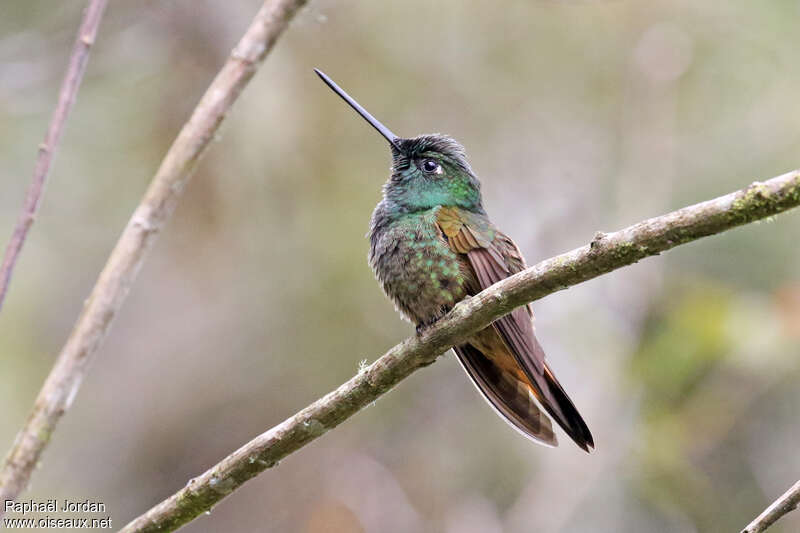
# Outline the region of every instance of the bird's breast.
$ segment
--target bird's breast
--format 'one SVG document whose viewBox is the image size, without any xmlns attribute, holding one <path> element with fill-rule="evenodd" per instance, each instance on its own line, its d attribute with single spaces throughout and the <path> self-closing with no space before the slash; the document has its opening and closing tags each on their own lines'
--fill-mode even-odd
<svg viewBox="0 0 800 533">
<path fill-rule="evenodd" d="M 408 214 L 382 224 L 374 224 L 370 234 L 371 244 L 369 259 L 376 276 L 385 292 L 408 319 L 417 324 L 428 324 L 442 316 L 457 302 L 466 296 L 465 283 L 461 257 L 451 250 L 436 224 L 436 209 Z"/>
</svg>

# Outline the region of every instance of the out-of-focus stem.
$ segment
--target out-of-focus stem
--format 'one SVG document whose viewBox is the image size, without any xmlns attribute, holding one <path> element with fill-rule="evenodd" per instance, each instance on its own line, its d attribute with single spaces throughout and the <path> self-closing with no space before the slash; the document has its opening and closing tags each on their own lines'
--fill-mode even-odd
<svg viewBox="0 0 800 533">
<path fill-rule="evenodd" d="M 89 363 L 101 344 L 116 314 L 121 307 L 149 250 L 172 212 L 196 164 L 205 151 L 227 113 L 297 11 L 306 4 L 307 0 L 268 0 L 263 5 L 224 65 L 205 93 L 168 151 L 148 189 L 116 244 L 54 366 L 40 391 L 26 423 L 18 435 L 0 471 L 0 502 L 15 499 L 25 487 L 58 422 L 76 395 Z"/>
<path fill-rule="evenodd" d="M 47 179 L 62 133 L 64 125 L 73 106 L 88 62 L 90 49 L 94 42 L 101 19 L 108 0 L 90 0 L 84 12 L 82 21 L 68 63 L 68 67 L 59 92 L 58 101 L 43 142 L 39 146 L 32 180 L 29 186 L 22 210 L 6 249 L 0 269 L 0 308 L 1 310 L 9 287 L 12 274 L 20 253 L 39 207 Z"/>
</svg>

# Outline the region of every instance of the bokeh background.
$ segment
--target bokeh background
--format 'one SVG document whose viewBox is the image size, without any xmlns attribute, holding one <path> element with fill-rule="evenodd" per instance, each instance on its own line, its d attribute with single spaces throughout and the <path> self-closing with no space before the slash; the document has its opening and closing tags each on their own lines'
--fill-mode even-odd
<svg viewBox="0 0 800 533">
<path fill-rule="evenodd" d="M 446 132 L 463 142 L 484 185 L 485 204 L 495 222 L 514 237 L 531 263 L 584 244 L 599 230 L 608 231 L 778 175 L 800 165 L 800 63 L 797 59 L 798 1 L 687 1 L 463 2 L 318 0 L 302 11 L 238 102 L 153 251 L 72 407 L 59 426 L 26 498 L 98 499 L 106 504 L 117 528 L 169 495 L 229 452 L 348 379 L 358 368 L 413 332 L 382 295 L 365 261 L 367 222 L 390 166 L 386 144 L 315 77 L 311 67 L 323 68 L 399 135 Z M 536 302 L 537 332 L 558 374 L 595 433 L 597 451 L 587 456 L 563 436 L 557 450 L 534 446 L 505 425 L 479 397 L 451 354 L 418 373 L 366 410 L 238 491 L 184 530 L 246 532 L 737 532 L 800 476 L 800 362 L 800 211 L 692 244 Z M 111 1 L 41 207 L 0 318 L 0 449 L 9 448 L 101 267 L 172 139 L 260 5 L 258 0 Z M 0 10 L 0 236 L 5 247 L 31 175 L 35 153 L 50 117 L 84 1 L 5 0 Z M 800 513 L 775 525 L 774 532 L 800 531 Z"/>
</svg>

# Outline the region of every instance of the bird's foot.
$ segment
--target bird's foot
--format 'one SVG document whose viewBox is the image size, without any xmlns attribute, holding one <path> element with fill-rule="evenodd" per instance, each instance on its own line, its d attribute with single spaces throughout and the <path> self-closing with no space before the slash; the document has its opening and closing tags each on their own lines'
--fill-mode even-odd
<svg viewBox="0 0 800 533">
<path fill-rule="evenodd" d="M 425 322 L 418 323 L 416 326 L 416 333 L 418 337 L 421 336 L 429 329 L 442 319 L 451 309 L 442 307 L 437 315 Z"/>
<path fill-rule="evenodd" d="M 418 337 L 422 336 L 422 335 L 438 322 L 442 317 L 438 317 L 428 322 L 420 323 L 416 325 L 416 333 Z"/>
</svg>

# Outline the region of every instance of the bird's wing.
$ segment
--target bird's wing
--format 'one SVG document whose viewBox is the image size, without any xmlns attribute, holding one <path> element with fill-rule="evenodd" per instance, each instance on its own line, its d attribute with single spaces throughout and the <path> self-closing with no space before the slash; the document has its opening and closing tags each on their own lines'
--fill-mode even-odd
<svg viewBox="0 0 800 533">
<path fill-rule="evenodd" d="M 591 434 L 582 418 L 546 363 L 544 352 L 534 334 L 531 311 L 528 306 L 524 306 L 495 321 L 493 325 L 524 375 L 528 380 L 534 394 L 543 407 L 582 448 L 587 449 L 594 444 Z M 521 253 L 513 241 L 494 227 L 485 216 L 452 207 L 441 207 L 437 214 L 437 223 L 452 250 L 466 257 L 466 262 L 476 283 L 476 287 L 470 287 L 471 292 L 476 293 L 526 267 Z"/>
</svg>

